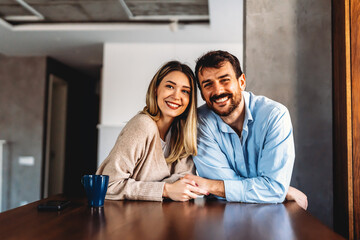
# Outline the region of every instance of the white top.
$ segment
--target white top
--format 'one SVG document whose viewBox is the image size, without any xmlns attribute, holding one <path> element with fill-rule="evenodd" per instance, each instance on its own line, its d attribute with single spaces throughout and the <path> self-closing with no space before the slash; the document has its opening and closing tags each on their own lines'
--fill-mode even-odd
<svg viewBox="0 0 360 240">
<path fill-rule="evenodd" d="M 171 133 L 171 129 L 167 134 L 165 138 L 165 141 L 163 141 L 160 137 L 162 149 L 164 154 L 164 157 L 167 158 L 169 156 L 170 152 L 170 147 Z"/>
</svg>

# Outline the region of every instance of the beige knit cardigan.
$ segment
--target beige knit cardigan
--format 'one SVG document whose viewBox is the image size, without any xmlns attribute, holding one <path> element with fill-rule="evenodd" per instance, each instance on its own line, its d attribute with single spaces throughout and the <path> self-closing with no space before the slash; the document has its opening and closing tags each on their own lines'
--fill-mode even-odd
<svg viewBox="0 0 360 240">
<path fill-rule="evenodd" d="M 165 182 L 171 183 L 174 182 L 186 174 L 195 174 L 194 164 L 191 157 L 178 160 L 171 164 L 167 164 L 163 154 L 159 132 L 155 121 L 145 114 L 139 113 L 128 122 L 119 135 L 115 144 L 109 155 L 100 166 L 95 174 L 110 175 L 106 199 L 119 200 L 125 199 L 138 200 L 162 201 L 162 195 Z"/>
</svg>

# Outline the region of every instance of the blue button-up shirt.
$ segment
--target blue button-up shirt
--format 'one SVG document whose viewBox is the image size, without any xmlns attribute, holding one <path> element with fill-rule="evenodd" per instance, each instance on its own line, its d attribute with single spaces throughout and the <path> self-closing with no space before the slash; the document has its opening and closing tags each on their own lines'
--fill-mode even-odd
<svg viewBox="0 0 360 240">
<path fill-rule="evenodd" d="M 199 176 L 210 179 L 224 180 L 226 200 L 255 203 L 278 203 L 284 200 L 290 183 L 295 155 L 292 126 L 290 116 L 286 107 L 281 104 L 262 96 L 256 96 L 250 92 L 242 91 L 245 102 L 245 115 L 241 137 L 215 113 L 205 105 L 201 106 L 198 111 L 199 120 L 198 131 L 198 155 L 194 157 L 194 160 Z"/>
</svg>

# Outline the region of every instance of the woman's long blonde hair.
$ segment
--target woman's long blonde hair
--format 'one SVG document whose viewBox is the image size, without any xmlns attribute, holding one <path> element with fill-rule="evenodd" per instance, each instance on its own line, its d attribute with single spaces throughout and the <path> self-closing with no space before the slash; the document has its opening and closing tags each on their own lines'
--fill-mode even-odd
<svg viewBox="0 0 360 240">
<path fill-rule="evenodd" d="M 146 96 L 146 105 L 142 112 L 150 116 L 154 121 L 158 121 L 160 119 L 161 113 L 157 103 L 156 90 L 159 85 L 165 76 L 171 72 L 175 71 L 179 71 L 185 74 L 188 78 L 190 83 L 191 91 L 188 107 L 186 109 L 181 115 L 175 118 L 171 126 L 170 154 L 166 159 L 166 163 L 171 163 L 182 158 L 197 154 L 197 105 L 196 82 L 194 74 L 188 66 L 177 61 L 171 61 L 164 64 L 157 72 L 150 83 Z"/>
</svg>

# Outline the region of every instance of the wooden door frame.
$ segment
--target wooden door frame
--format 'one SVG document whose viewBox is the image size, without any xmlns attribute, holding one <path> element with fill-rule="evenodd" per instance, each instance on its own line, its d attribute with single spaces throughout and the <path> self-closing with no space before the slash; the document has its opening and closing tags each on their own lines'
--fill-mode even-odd
<svg viewBox="0 0 360 240">
<path fill-rule="evenodd" d="M 360 136 L 360 22 L 360 3 L 356 0 L 332 0 L 332 7 L 333 64 L 333 91 L 334 137 L 334 226 L 335 231 L 347 238 L 352 239 L 360 239 Z"/>
</svg>

